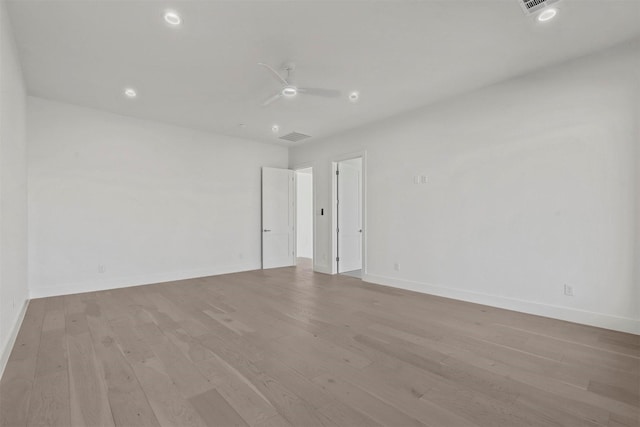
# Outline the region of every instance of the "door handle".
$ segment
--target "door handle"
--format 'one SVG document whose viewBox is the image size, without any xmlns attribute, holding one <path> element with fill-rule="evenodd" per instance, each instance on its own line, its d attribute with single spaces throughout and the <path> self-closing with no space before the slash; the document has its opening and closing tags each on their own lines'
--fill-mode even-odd
<svg viewBox="0 0 640 427">
<path fill-rule="evenodd" d="M 269 232 L 272 230 L 268 229 L 263 229 L 263 232 Z"/>
<path fill-rule="evenodd" d="M 359 229 L 359 231 L 361 234 L 363 230 L 361 229 Z"/>
</svg>

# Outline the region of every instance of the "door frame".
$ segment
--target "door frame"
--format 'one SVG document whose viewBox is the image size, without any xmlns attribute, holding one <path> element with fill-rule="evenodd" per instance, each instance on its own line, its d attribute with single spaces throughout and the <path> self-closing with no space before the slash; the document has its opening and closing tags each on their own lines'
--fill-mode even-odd
<svg viewBox="0 0 640 427">
<path fill-rule="evenodd" d="M 361 222 L 363 230 L 362 237 L 362 278 L 367 274 L 367 236 L 368 232 L 367 221 L 367 154 L 365 150 L 336 156 L 331 159 L 331 213 L 331 245 L 332 249 L 331 274 L 338 274 L 338 239 L 337 230 L 338 226 L 337 209 L 338 192 L 337 187 L 337 177 L 336 172 L 338 169 L 338 163 L 344 161 L 358 158 L 362 158 L 362 166 L 361 177 L 362 187 L 361 191 L 362 203 Z"/>
<path fill-rule="evenodd" d="M 311 169 L 312 181 L 312 192 L 311 196 L 312 200 L 312 259 L 313 270 L 316 271 L 316 202 L 315 198 L 316 190 L 316 180 L 314 174 L 314 168 L 312 163 L 306 162 L 297 165 L 291 168 L 296 173 L 300 170 L 307 169 Z M 297 206 L 298 202 L 297 195 L 297 175 L 295 185 L 296 191 L 294 195 L 295 199 L 296 214 L 294 218 L 294 244 L 296 260 L 296 266 L 297 264 L 297 257 L 298 253 L 297 246 L 298 229 L 297 218 Z"/>
</svg>

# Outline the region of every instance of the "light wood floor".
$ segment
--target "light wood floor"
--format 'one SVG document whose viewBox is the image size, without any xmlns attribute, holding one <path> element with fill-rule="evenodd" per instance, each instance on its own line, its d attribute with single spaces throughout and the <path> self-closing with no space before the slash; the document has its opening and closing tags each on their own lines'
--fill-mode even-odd
<svg viewBox="0 0 640 427">
<path fill-rule="evenodd" d="M 3 426 L 33 425 L 88 426 L 108 425 L 239 426 L 517 426 L 639 426 L 640 337 L 364 283 L 356 278 L 315 274 L 305 267 L 258 271 L 124 289 L 32 300 L 1 383 L 0 419 Z"/>
</svg>

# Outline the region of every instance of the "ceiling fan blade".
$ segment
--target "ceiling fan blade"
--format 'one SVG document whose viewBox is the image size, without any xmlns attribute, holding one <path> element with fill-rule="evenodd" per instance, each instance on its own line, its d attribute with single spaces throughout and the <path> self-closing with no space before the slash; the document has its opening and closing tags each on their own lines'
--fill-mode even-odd
<svg viewBox="0 0 640 427">
<path fill-rule="evenodd" d="M 337 90 L 326 89 L 316 88 L 298 88 L 298 92 L 310 95 L 326 97 L 335 98 L 341 96 L 341 91 Z"/>
<path fill-rule="evenodd" d="M 284 85 L 289 85 L 289 84 L 280 74 L 267 64 L 263 63 L 258 63 L 258 65 L 259 65 L 266 68 L 278 82 Z"/>
<path fill-rule="evenodd" d="M 277 92 L 277 93 L 271 96 L 265 100 L 262 104 L 263 107 L 267 106 L 271 104 L 277 100 L 281 97 L 282 97 L 282 93 L 281 92 Z"/>
</svg>

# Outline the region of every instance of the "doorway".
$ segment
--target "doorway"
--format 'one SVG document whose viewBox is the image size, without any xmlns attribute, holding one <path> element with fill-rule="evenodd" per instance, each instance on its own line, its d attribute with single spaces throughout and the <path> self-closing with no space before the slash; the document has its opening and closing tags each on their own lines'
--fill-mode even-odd
<svg viewBox="0 0 640 427">
<path fill-rule="evenodd" d="M 336 232 L 337 248 L 336 267 L 338 273 L 362 279 L 363 253 L 363 165 L 362 156 L 336 162 L 336 213 L 337 223 Z"/>
<path fill-rule="evenodd" d="M 313 216 L 314 209 L 313 204 L 313 170 L 310 166 L 309 168 L 299 169 L 295 170 L 296 176 L 296 242 L 297 264 L 312 266 L 313 262 L 314 241 Z"/>
</svg>

